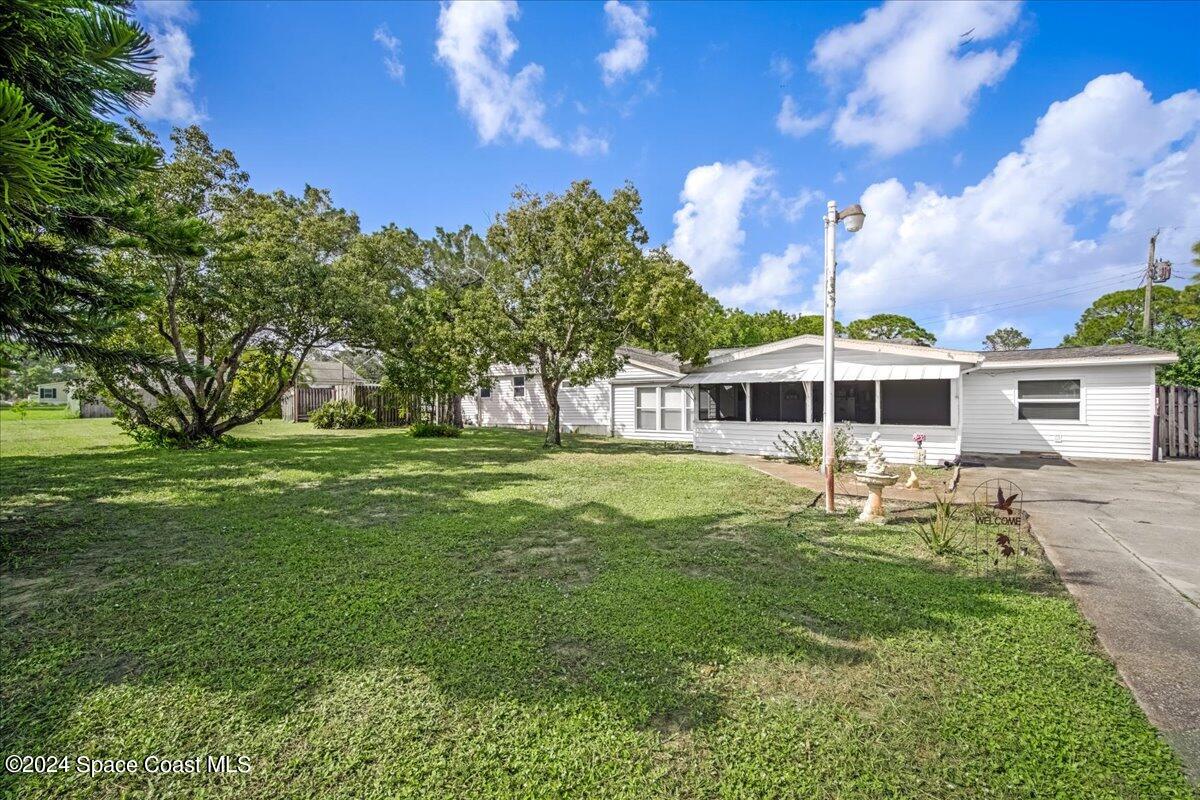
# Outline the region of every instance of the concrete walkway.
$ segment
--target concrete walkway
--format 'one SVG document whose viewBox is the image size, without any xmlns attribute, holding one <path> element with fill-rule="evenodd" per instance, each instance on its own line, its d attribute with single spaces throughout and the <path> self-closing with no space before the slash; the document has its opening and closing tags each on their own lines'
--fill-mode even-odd
<svg viewBox="0 0 1200 800">
<path fill-rule="evenodd" d="M 1019 485 L 1036 536 L 1084 615 L 1096 628 L 1099 639 L 1147 716 L 1177 751 L 1192 781 L 1200 785 L 1200 461 L 1170 461 L 1163 463 L 1046 460 L 1034 457 L 986 458 L 986 468 L 964 468 L 958 494 L 967 495 L 984 480 L 1001 477 Z M 825 489 L 821 475 L 811 468 L 758 458 L 734 457 L 752 468 L 819 493 Z M 906 490 L 898 486 L 885 490 L 885 499 L 931 501 L 934 492 Z M 866 490 L 847 477 L 838 479 L 838 493 L 864 495 Z"/>
</svg>

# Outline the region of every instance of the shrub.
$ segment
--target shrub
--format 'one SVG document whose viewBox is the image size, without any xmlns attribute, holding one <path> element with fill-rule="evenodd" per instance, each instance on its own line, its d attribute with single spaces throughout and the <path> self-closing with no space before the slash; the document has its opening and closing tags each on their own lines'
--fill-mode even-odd
<svg viewBox="0 0 1200 800">
<path fill-rule="evenodd" d="M 823 436 L 821 430 L 810 430 L 799 432 L 783 430 L 777 438 L 776 447 L 787 459 L 813 466 L 818 466 L 822 463 L 823 449 Z M 851 461 L 858 448 L 850 423 L 845 423 L 834 429 L 834 452 L 836 461 L 840 464 Z"/>
<path fill-rule="evenodd" d="M 457 437 L 461 435 L 462 429 L 449 424 L 426 422 L 417 422 L 412 427 L 410 431 L 412 436 L 420 438 L 433 437 Z"/>
<path fill-rule="evenodd" d="M 946 555 L 956 551 L 966 533 L 965 528 L 957 517 L 958 508 L 953 503 L 954 495 L 935 495 L 934 512 L 932 516 L 924 519 L 917 520 L 916 524 L 918 535 L 931 552 L 935 555 Z"/>
<path fill-rule="evenodd" d="M 309 420 L 314 427 L 324 429 L 347 429 L 371 427 L 375 424 L 375 419 L 372 411 L 356 404 L 349 400 L 342 399 L 328 401 L 309 414 Z"/>
<path fill-rule="evenodd" d="M 25 420 L 32 405 L 30 401 L 24 399 L 14 402 L 11 406 L 11 411 L 21 420 Z"/>
</svg>

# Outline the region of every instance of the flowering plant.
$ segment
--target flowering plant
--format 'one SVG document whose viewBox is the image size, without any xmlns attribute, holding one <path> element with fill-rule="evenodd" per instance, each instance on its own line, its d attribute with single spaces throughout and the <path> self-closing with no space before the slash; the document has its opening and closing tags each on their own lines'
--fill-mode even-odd
<svg viewBox="0 0 1200 800">
<path fill-rule="evenodd" d="M 926 439 L 926 435 L 922 433 L 917 433 L 912 436 L 914 442 L 920 447 Z"/>
</svg>

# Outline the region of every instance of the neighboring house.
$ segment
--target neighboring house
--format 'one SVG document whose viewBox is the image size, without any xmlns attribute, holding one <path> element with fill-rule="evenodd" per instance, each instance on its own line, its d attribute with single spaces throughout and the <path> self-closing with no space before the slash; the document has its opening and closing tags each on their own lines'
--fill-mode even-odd
<svg viewBox="0 0 1200 800">
<path fill-rule="evenodd" d="M 302 378 L 298 383 L 302 386 L 309 388 L 330 388 L 335 386 L 366 383 L 365 379 L 351 367 L 334 358 L 312 358 L 306 361 L 301 371 Z"/>
<path fill-rule="evenodd" d="M 837 339 L 836 346 L 835 420 L 850 423 L 860 444 L 877 431 L 889 461 L 908 464 L 915 460 L 914 434 L 925 434 L 924 448 L 931 463 L 968 453 L 1053 453 L 1072 458 L 1151 459 L 1154 455 L 1154 367 L 1177 360 L 1173 353 L 1135 345 L 977 353 L 888 342 Z M 663 354 L 625 347 L 626 365 L 613 379 L 561 390 L 564 429 L 644 439 L 691 441 L 697 450 L 777 456 L 776 442 L 781 431 L 819 430 L 822 417 L 823 342 L 821 336 L 802 336 L 754 347 L 713 351 L 708 364 L 693 369 Z M 471 424 L 535 427 L 546 424 L 545 399 L 537 376 L 508 366 L 493 369 L 493 389 L 464 400 L 464 412 Z"/>
<path fill-rule="evenodd" d="M 28 399 L 32 402 L 53 405 L 67 405 L 72 394 L 66 381 L 57 381 L 39 384 L 36 390 L 29 395 Z"/>
</svg>

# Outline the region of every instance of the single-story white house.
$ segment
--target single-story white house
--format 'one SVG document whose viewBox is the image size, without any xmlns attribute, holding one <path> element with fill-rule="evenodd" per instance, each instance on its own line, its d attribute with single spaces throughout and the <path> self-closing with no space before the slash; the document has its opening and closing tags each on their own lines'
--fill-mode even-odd
<svg viewBox="0 0 1200 800">
<path fill-rule="evenodd" d="M 35 403 L 51 405 L 67 405 L 72 395 L 69 385 L 67 381 L 53 381 L 51 382 L 38 384 L 37 389 L 29 395 L 27 399 Z"/>
<path fill-rule="evenodd" d="M 927 459 L 932 463 L 967 454 L 1053 453 L 1069 458 L 1153 459 L 1155 367 L 1176 361 L 1174 353 L 1137 345 L 985 352 L 964 351 L 889 342 L 837 339 L 836 344 L 835 420 L 850 423 L 861 445 L 877 430 L 889 461 L 910 464 L 917 458 L 913 435 L 924 434 Z M 586 386 L 566 386 L 559 392 L 564 430 L 644 439 L 691 442 L 696 450 L 778 456 L 776 443 L 781 431 L 819 430 L 822 417 L 823 339 L 808 335 L 757 346 L 713 351 L 707 364 L 694 368 L 666 354 L 624 347 L 625 366 L 610 380 L 600 380 Z M 500 364 L 491 371 L 492 386 L 464 399 L 463 414 L 469 425 L 535 427 L 546 425 L 546 401 L 536 371 Z"/>
</svg>

